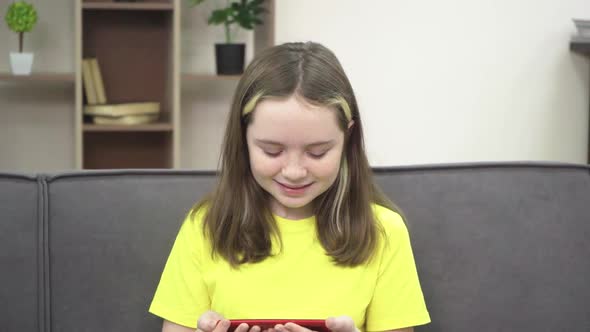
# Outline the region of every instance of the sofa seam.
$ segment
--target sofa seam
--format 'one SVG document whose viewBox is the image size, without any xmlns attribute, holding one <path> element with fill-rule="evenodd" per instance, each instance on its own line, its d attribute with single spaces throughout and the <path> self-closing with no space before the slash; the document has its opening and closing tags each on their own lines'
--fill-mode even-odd
<svg viewBox="0 0 590 332">
<path fill-rule="evenodd" d="M 38 192 L 38 246 L 37 257 L 38 263 L 38 330 L 41 332 L 49 332 L 50 328 L 49 321 L 50 317 L 49 260 L 48 225 L 48 203 L 49 199 L 47 183 L 47 175 L 37 174 Z"/>
<path fill-rule="evenodd" d="M 42 176 L 36 176 L 37 192 L 37 242 L 36 258 L 37 270 L 37 330 L 41 332 L 45 332 L 44 325 L 44 314 L 45 310 L 44 305 L 45 301 L 44 294 L 44 239 L 44 195 L 43 180 Z"/>
</svg>

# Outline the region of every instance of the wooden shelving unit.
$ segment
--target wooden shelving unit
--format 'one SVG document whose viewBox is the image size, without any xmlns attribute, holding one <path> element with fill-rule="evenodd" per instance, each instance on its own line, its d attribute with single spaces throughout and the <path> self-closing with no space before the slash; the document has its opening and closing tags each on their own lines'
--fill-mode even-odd
<svg viewBox="0 0 590 332">
<path fill-rule="evenodd" d="M 178 45 L 180 0 L 168 0 L 145 2 L 116 2 L 79 0 L 80 4 L 81 25 L 80 46 L 81 58 L 93 57 L 98 59 L 104 83 L 108 103 L 114 104 L 136 102 L 159 102 L 161 109 L 160 119 L 155 123 L 140 125 L 99 125 L 91 123 L 89 118 L 80 117 L 80 153 L 78 157 L 81 168 L 89 169 L 102 168 L 133 168 L 142 167 L 171 168 L 178 167 L 178 141 L 179 93 L 178 67 L 180 46 Z M 81 101 L 78 113 L 82 113 L 85 100 Z M 83 83 L 79 82 L 78 87 L 82 89 Z"/>
</svg>

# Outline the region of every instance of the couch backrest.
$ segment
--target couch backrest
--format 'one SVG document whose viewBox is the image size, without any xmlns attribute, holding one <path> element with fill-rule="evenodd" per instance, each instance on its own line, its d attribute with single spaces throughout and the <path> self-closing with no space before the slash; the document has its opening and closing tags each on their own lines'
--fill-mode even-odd
<svg viewBox="0 0 590 332">
<path fill-rule="evenodd" d="M 211 188 L 214 180 L 213 174 L 153 172 L 92 172 L 85 174 L 64 174 L 49 178 L 49 239 L 50 245 L 51 331 L 161 331 L 161 321 L 147 311 L 167 257 L 184 216 L 198 198 Z"/>
<path fill-rule="evenodd" d="M 590 289 L 585 283 L 590 274 L 590 244 L 587 240 L 590 234 L 590 168 L 580 165 L 518 164 L 476 164 L 376 169 L 376 180 L 387 194 L 401 207 L 407 218 L 420 277 L 433 323 L 416 331 L 489 331 L 590 330 Z M 11 286 L 0 290 L 0 324 L 4 322 L 4 313 L 9 312 L 9 331 L 160 331 L 161 321 L 146 312 L 180 223 L 193 203 L 213 186 L 216 177 L 212 173 L 147 170 L 97 171 L 41 176 L 37 179 L 21 176 L 0 176 L 0 263 L 10 268 L 8 273 L 0 273 L 0 281 Z"/>
<path fill-rule="evenodd" d="M 590 288 L 588 282 L 590 275 L 590 170 L 587 166 L 573 167 L 555 165 L 489 164 L 483 165 L 445 166 L 395 169 L 377 172 L 378 182 L 386 192 L 405 212 L 428 307 L 431 313 L 432 324 L 417 331 L 590 331 Z"/>
<path fill-rule="evenodd" d="M 0 173 L 0 330 L 11 331 L 38 331 L 44 319 L 43 303 L 45 299 L 43 291 L 43 279 L 44 231 L 45 231 L 41 206 L 44 201 L 42 195 L 42 182 L 30 176 Z"/>
</svg>

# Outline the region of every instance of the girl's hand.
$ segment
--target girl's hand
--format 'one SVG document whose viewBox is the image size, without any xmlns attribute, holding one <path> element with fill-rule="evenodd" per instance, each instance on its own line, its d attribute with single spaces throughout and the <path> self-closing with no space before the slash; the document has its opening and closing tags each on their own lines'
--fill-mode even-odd
<svg viewBox="0 0 590 332">
<path fill-rule="evenodd" d="M 197 332 L 227 332 L 230 326 L 230 321 L 226 319 L 218 313 L 213 311 L 207 311 L 200 316 L 197 323 Z M 236 328 L 235 332 L 260 332 L 260 327 L 256 326 L 250 328 L 247 323 L 242 323 Z"/>
<path fill-rule="evenodd" d="M 352 318 L 348 316 L 340 316 L 338 317 L 331 317 L 326 320 L 326 327 L 334 332 L 357 332 L 359 331 L 355 326 L 354 322 Z M 313 332 L 313 331 L 293 323 L 288 323 L 284 325 L 277 324 L 274 329 L 277 332 Z"/>
<path fill-rule="evenodd" d="M 338 317 L 331 317 L 326 320 L 326 325 L 331 331 L 336 332 L 360 332 L 356 327 L 354 322 L 352 318 L 348 316 L 340 316 Z"/>
</svg>

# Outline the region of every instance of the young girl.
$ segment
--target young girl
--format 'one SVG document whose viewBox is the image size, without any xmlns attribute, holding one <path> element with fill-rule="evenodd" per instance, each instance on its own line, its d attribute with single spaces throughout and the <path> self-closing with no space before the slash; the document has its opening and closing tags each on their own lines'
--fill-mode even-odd
<svg viewBox="0 0 590 332">
<path fill-rule="evenodd" d="M 352 87 L 335 55 L 319 43 L 285 43 L 268 49 L 254 59 L 241 78 L 234 97 L 224 138 L 220 176 L 216 189 L 192 209 L 179 231 L 149 311 L 164 319 L 163 331 L 227 332 L 230 319 L 322 319 L 330 330 L 337 332 L 376 331 L 413 331 L 413 327 L 430 322 L 417 274 L 407 229 L 402 218 L 374 184 L 364 148 L 361 119 Z M 309 332 L 307 328 L 291 323 L 270 328 L 274 332 Z M 236 332 L 261 332 L 260 327 L 241 324 Z"/>
</svg>

